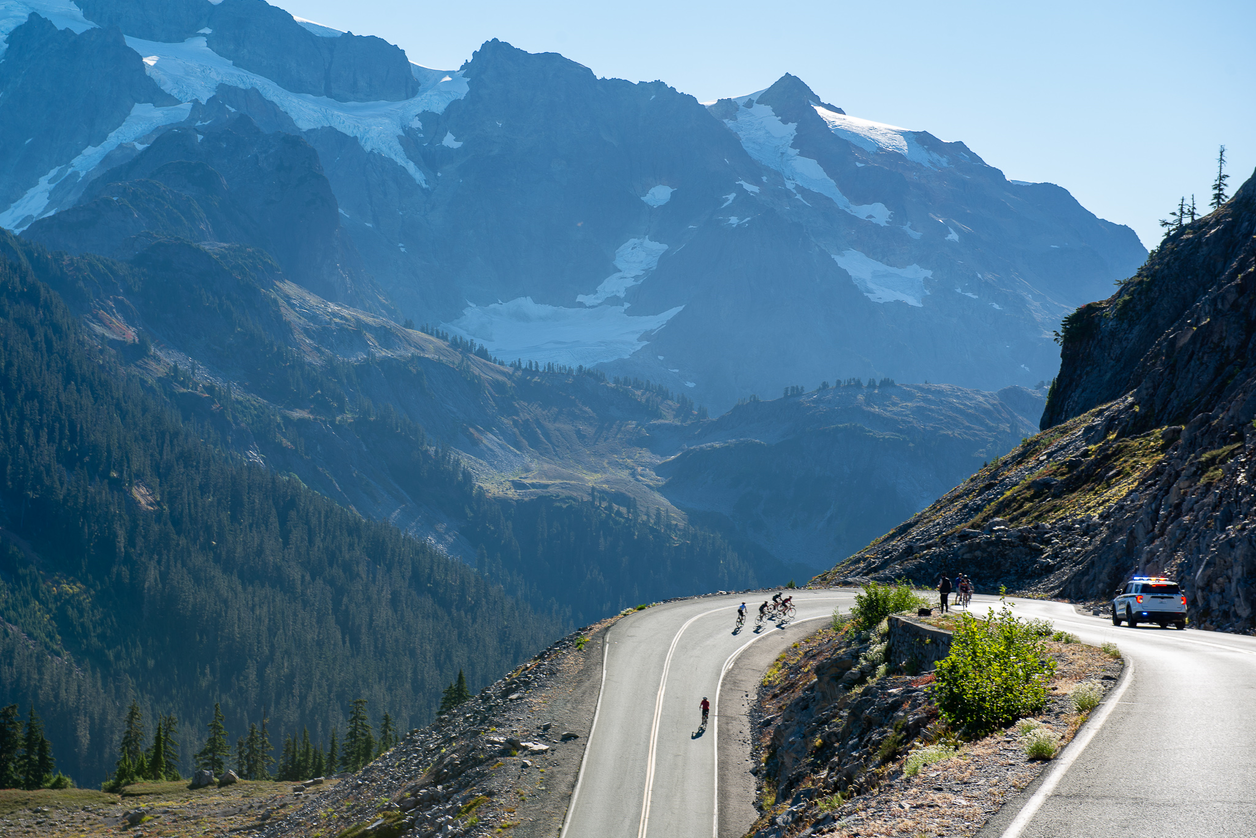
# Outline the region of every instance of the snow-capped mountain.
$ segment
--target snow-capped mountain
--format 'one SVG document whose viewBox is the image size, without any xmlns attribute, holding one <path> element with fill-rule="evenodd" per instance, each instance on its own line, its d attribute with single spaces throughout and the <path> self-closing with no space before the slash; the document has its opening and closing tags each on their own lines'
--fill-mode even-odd
<svg viewBox="0 0 1256 838">
<path fill-rule="evenodd" d="M 0 225 L 64 246 L 49 218 L 86 202 L 122 198 L 107 182 L 150 178 L 153 166 L 125 166 L 176 128 L 185 145 L 246 115 L 264 134 L 297 135 L 309 144 L 333 194 L 319 206 L 321 253 L 336 266 L 320 273 L 298 247 L 282 267 L 317 292 L 432 324 L 486 345 L 496 357 L 589 366 L 655 380 L 720 412 L 741 397 L 854 376 L 939 381 L 989 389 L 1052 378 L 1059 363 L 1052 335 L 1062 316 L 1134 271 L 1146 254 L 1131 230 L 1093 217 L 1060 186 L 1011 182 L 962 144 L 849 116 L 788 74 L 764 91 L 706 106 L 664 84 L 603 79 L 557 54 L 532 55 L 491 40 L 456 72 L 412 65 L 395 46 L 301 21 L 259 0 L 4 0 L 0 8 Z M 249 215 L 263 229 L 264 189 Z"/>
</svg>

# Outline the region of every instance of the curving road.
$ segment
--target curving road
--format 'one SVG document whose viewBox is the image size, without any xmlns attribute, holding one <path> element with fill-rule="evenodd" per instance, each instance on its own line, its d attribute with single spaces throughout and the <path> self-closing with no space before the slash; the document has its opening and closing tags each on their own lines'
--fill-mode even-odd
<svg viewBox="0 0 1256 838">
<path fill-rule="evenodd" d="M 1256 651 L 1256 637 L 1142 626 L 1136 629 L 1112 626 L 1110 619 L 1080 615 L 1069 604 L 1015 599 L 1015 613 L 1022 618 L 1043 617 L 1091 644 L 1117 643 L 1128 663 L 1125 677 L 1051 769 L 1017 801 L 1011 801 L 979 834 L 979 838 L 1054 838 L 1058 836 L 1164 835 L 1251 838 L 1256 835 Z M 981 614 L 997 599 L 979 596 L 973 604 Z"/>
<path fill-rule="evenodd" d="M 1012 598 L 1019 618 L 1046 618 L 1090 644 L 1117 643 L 1127 660 L 1126 675 L 1080 734 L 1033 786 L 1007 805 L 979 832 L 979 838 L 1043 838 L 1140 834 L 1256 838 L 1256 648 L 1256 638 L 1188 630 L 1113 627 L 1109 619 L 1080 615 L 1068 604 Z M 748 781 L 735 794 L 726 787 L 731 779 L 749 777 L 736 758 L 746 747 L 727 734 L 730 728 L 744 730 L 744 704 L 734 702 L 730 682 L 741 676 L 736 690 L 752 692 L 758 675 L 786 646 L 815 629 L 839 606 L 848 612 L 856 590 L 795 591 L 799 612 L 792 624 L 754 633 L 752 623 L 736 635 L 732 631 L 739 596 L 708 597 L 656 606 L 619 621 L 607 634 L 601 698 L 562 835 L 566 838 L 660 838 L 743 835 L 753 818 Z M 699 702 L 704 695 L 712 699 L 713 717 L 707 730 L 699 734 Z M 980 615 L 997 602 L 996 597 L 977 596 L 971 608 Z M 743 672 L 731 670 L 740 659 Z M 715 771 L 719 753 L 723 771 Z"/>
<path fill-rule="evenodd" d="M 791 643 L 819 627 L 839 605 L 846 612 L 853 603 L 855 591 L 793 591 L 799 612 L 791 623 L 754 632 L 753 612 L 741 633 L 732 633 L 740 596 L 708 597 L 654 606 L 617 622 L 607 634 L 604 678 L 599 705 L 562 835 L 571 838 L 666 838 L 744 834 L 754 814 L 747 806 L 735 813 L 716 810 L 719 794 L 716 752 L 730 752 L 720 738 L 742 708 L 731 709 L 727 688 L 722 709 L 718 689 L 738 657 L 754 654 L 758 660 L 771 660 Z M 699 732 L 699 701 L 706 695 L 712 702 L 712 718 L 705 732 Z M 748 601 L 752 613 L 763 598 Z"/>
</svg>

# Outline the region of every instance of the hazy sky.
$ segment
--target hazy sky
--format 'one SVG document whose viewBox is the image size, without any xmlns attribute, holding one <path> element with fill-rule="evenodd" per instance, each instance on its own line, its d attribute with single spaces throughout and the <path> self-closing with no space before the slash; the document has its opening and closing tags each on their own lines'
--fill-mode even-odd
<svg viewBox="0 0 1256 838">
<path fill-rule="evenodd" d="M 295 15 L 358 34 L 375 34 L 402 47 L 414 63 L 455 70 L 485 41 L 495 37 L 532 52 L 556 51 L 606 77 L 663 81 L 704 101 L 762 90 L 787 71 L 801 77 L 819 96 L 853 115 L 961 141 L 1011 179 L 1057 182 L 1098 216 L 1131 226 L 1150 249 L 1162 236 L 1157 221 L 1193 193 L 1201 209 L 1208 204 L 1219 145 L 1226 144 L 1231 193 L 1256 169 L 1256 52 L 1250 45 L 1256 22 L 1255 0 L 995 2 L 728 2 L 638 0 L 632 3 L 558 0 L 463 0 L 443 4 L 397 0 L 270 0 Z"/>
</svg>

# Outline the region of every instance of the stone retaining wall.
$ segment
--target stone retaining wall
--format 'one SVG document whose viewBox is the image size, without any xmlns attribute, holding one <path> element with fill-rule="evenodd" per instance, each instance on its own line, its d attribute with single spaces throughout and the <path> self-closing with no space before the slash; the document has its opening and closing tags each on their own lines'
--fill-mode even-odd
<svg viewBox="0 0 1256 838">
<path fill-rule="evenodd" d="M 906 662 L 915 661 L 915 671 L 924 672 L 935 669 L 936 663 L 949 655 L 953 634 L 946 630 L 927 625 L 911 618 L 894 615 L 889 617 L 888 645 L 885 659 L 891 670 Z"/>
</svg>

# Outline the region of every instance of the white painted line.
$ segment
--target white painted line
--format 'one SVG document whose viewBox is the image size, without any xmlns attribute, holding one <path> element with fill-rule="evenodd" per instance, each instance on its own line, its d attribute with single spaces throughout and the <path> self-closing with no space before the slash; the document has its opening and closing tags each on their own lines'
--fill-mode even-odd
<svg viewBox="0 0 1256 838">
<path fill-rule="evenodd" d="M 609 628 L 603 634 L 603 661 L 598 700 L 595 707 L 595 712 L 588 737 L 586 741 L 576 784 L 569 802 L 566 816 L 559 836 L 565 836 L 575 809 L 584 775 L 585 765 L 597 726 L 605 683 L 607 670 L 607 661 L 609 654 Z"/>
<path fill-rule="evenodd" d="M 1121 682 L 1115 691 L 1104 701 L 1098 714 L 1085 725 L 1081 733 L 1066 747 L 1064 756 L 1058 760 L 1049 775 L 1004 832 L 1000 838 L 1019 838 L 1032 819 L 1069 769 L 1102 726 L 1133 680 L 1134 664 L 1132 659 L 1126 659 L 1126 665 Z"/>
<path fill-rule="evenodd" d="M 694 622 L 700 618 L 735 606 L 730 604 L 703 612 L 689 619 L 678 631 L 674 637 L 665 660 L 656 701 L 655 710 L 651 730 L 647 764 L 646 780 L 638 838 L 645 838 L 647 829 L 652 792 L 652 786 L 655 769 L 658 730 L 668 673 L 675 650 L 684 631 Z"/>
<path fill-rule="evenodd" d="M 714 813 L 713 820 L 713 838 L 718 838 L 719 832 L 719 800 L 718 783 L 719 773 L 718 750 L 718 724 L 719 716 L 718 709 L 719 697 L 724 678 L 742 652 L 752 644 L 773 635 L 766 633 L 752 638 L 737 649 L 726 659 L 722 668 L 715 692 L 716 699 L 713 708 L 712 739 L 715 766 L 713 784 Z M 790 623 L 791 626 L 810 621 L 832 619 L 832 615 L 827 615 L 801 619 Z M 816 599 L 808 599 L 807 602 L 824 601 Z"/>
</svg>

